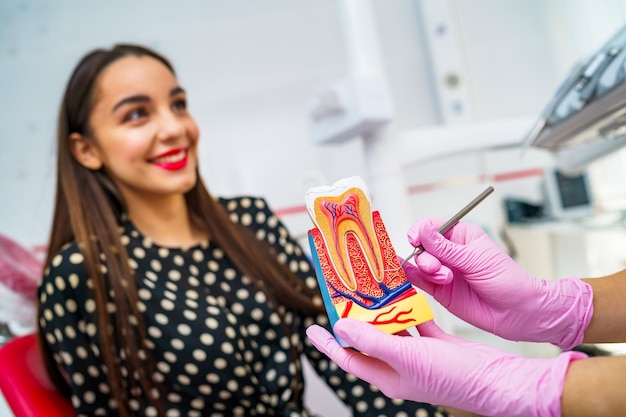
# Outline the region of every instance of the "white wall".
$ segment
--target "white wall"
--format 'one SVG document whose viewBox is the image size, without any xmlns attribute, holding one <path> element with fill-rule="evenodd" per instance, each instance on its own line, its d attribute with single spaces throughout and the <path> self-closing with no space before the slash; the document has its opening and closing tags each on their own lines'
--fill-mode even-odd
<svg viewBox="0 0 626 417">
<path fill-rule="evenodd" d="M 20 2 L 11 0 L 0 3 L 0 185 L 2 192 L 0 231 L 28 245 L 44 244 L 48 230 L 53 189 L 55 120 L 61 92 L 74 64 L 88 49 L 121 41 L 140 42 L 155 47 L 173 60 L 183 84 L 190 93 L 191 109 L 201 127 L 201 169 L 210 189 L 218 194 L 258 193 L 267 196 L 275 209 L 302 204 L 304 191 L 310 186 L 330 182 L 347 175 L 365 175 L 361 143 L 357 140 L 342 145 L 314 146 L 308 140 L 304 105 L 316 88 L 341 78 L 349 71 L 336 0 L 292 3 L 286 0 L 193 1 L 183 3 L 115 0 L 101 4 L 61 0 L 52 4 L 41 0 Z M 526 1 L 475 0 L 471 2 L 450 1 L 468 75 L 473 117 L 477 120 L 536 115 L 546 103 L 573 60 L 592 51 L 623 23 L 625 1 Z M 397 131 L 406 131 L 439 123 L 440 116 L 422 28 L 418 1 L 412 0 L 373 1 L 385 63 L 395 105 Z M 406 176 L 409 186 L 426 182 L 428 177 L 475 175 L 475 168 L 421 171 Z M 306 219 L 293 222 L 299 234 L 309 225 Z"/>
<path fill-rule="evenodd" d="M 315 89 L 345 76 L 349 71 L 337 1 L 241 0 L 234 1 L 200 0 L 173 2 L 162 0 L 112 0 L 100 3 L 65 0 L 4 0 L 0 4 L 0 231 L 29 247 L 45 244 L 50 220 L 54 181 L 54 150 L 55 120 L 60 96 L 72 67 L 87 50 L 121 41 L 146 43 L 167 55 L 176 66 L 182 84 L 189 92 L 191 110 L 201 127 L 201 170 L 210 189 L 216 194 L 256 193 L 267 197 L 273 209 L 302 207 L 304 192 L 311 186 L 330 183 L 344 176 L 366 175 L 362 143 L 357 140 L 333 146 L 315 146 L 308 142 L 305 105 Z M 530 0 L 523 2 L 508 0 L 449 0 L 467 79 L 473 121 L 538 115 L 575 60 L 592 52 L 620 27 L 626 19 L 626 0 Z M 538 176 L 522 177 L 515 180 L 496 180 L 502 174 L 549 166 L 552 162 L 550 155 L 534 150 L 521 159 L 519 149 L 481 150 L 436 158 L 406 168 L 406 183 L 415 190 L 410 196 L 412 216 L 448 216 L 492 182 L 497 191 L 468 218 L 497 232 L 504 226 L 500 200 L 509 194 L 538 199 Z M 394 123 L 400 133 L 438 124 L 442 121 L 435 85 L 437 75 L 430 66 L 419 0 L 372 0 L 385 64 L 396 111 Z M 597 193 L 608 207 L 622 209 L 625 205 L 623 155 L 615 154 L 593 167 Z M 302 212 L 282 218 L 297 236 L 303 236 L 311 223 Z"/>
</svg>

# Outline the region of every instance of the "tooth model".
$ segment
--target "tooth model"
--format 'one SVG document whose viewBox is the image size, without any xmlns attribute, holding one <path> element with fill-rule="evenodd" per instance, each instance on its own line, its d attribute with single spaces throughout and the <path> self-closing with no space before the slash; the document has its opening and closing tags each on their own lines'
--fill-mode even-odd
<svg viewBox="0 0 626 417">
<path fill-rule="evenodd" d="M 331 186 L 313 187 L 306 192 L 306 204 L 309 215 L 315 227 L 309 230 L 308 235 L 315 270 L 331 326 L 340 318 L 350 317 L 369 322 L 384 331 L 393 334 L 432 319 L 433 315 L 424 294 L 415 290 L 405 276 L 378 211 L 371 211 L 370 197 L 365 182 L 358 176 L 342 179 Z"/>
</svg>

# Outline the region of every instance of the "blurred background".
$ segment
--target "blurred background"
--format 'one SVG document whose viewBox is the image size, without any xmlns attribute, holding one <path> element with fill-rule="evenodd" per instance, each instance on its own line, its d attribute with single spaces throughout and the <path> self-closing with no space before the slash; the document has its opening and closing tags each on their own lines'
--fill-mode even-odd
<svg viewBox="0 0 626 417">
<path fill-rule="evenodd" d="M 0 0 L 0 234 L 40 260 L 44 253 L 51 220 L 55 173 L 54 160 L 55 122 L 63 88 L 75 64 L 89 50 L 122 42 L 143 43 L 170 58 L 189 97 L 190 110 L 201 128 L 200 170 L 212 194 L 228 196 L 246 194 L 263 196 L 306 249 L 305 233 L 312 226 L 304 205 L 304 194 L 312 186 L 329 185 L 342 178 L 359 174 L 371 187 L 373 208 L 381 212 L 399 256 L 410 253 L 404 234 L 414 220 L 424 216 L 449 217 L 488 186 L 494 186 L 495 192 L 464 219 L 482 225 L 511 255 L 537 277 L 553 279 L 571 275 L 589 277 L 612 273 L 626 267 L 626 154 L 618 144 L 598 157 L 584 159 L 568 172 L 567 184 L 552 171 L 565 166 L 554 150 L 541 145 L 539 130 L 545 132 L 548 109 L 574 70 L 593 59 L 626 22 L 626 0 L 469 0 L 320 0 L 312 1 L 268 0 L 183 0 L 110 0 L 106 2 L 66 0 Z M 506 342 L 459 322 L 433 303 L 438 323 L 453 333 L 530 356 L 549 356 L 556 353 L 551 346 Z M 33 331 L 32 315 L 13 320 L 21 296 L 10 283 L 0 280 L 0 311 L 11 335 Z M 347 415 L 342 405 L 313 378 L 307 393 L 312 409 L 331 416 Z M 555 186 L 575 191 L 573 207 L 555 200 Z M 584 80 L 594 80 L 590 64 Z M 15 259 L 4 250 L 6 265 Z M 0 416 L 9 415 L 0 405 Z M 611 351 L 623 352 L 616 344 Z"/>
</svg>

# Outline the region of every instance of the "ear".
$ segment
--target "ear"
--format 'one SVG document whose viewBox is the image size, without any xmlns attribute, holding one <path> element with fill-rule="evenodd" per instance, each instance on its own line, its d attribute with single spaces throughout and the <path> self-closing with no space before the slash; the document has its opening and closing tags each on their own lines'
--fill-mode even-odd
<svg viewBox="0 0 626 417">
<path fill-rule="evenodd" d="M 74 158 L 83 166 L 91 170 L 98 170 L 102 168 L 103 164 L 96 146 L 92 139 L 86 137 L 78 133 L 71 133 L 69 137 L 70 150 Z"/>
</svg>

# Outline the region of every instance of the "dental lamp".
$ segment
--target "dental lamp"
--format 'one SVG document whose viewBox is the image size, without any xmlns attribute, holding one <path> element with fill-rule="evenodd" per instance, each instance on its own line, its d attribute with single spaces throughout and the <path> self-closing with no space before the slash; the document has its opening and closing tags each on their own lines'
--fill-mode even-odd
<svg viewBox="0 0 626 417">
<path fill-rule="evenodd" d="M 546 149 L 554 154 L 557 167 L 564 172 L 577 173 L 584 169 L 591 162 L 617 150 L 626 144 L 626 26 L 624 26 L 599 50 L 585 61 L 575 65 L 552 99 L 541 114 L 525 141 L 524 146 Z"/>
</svg>

